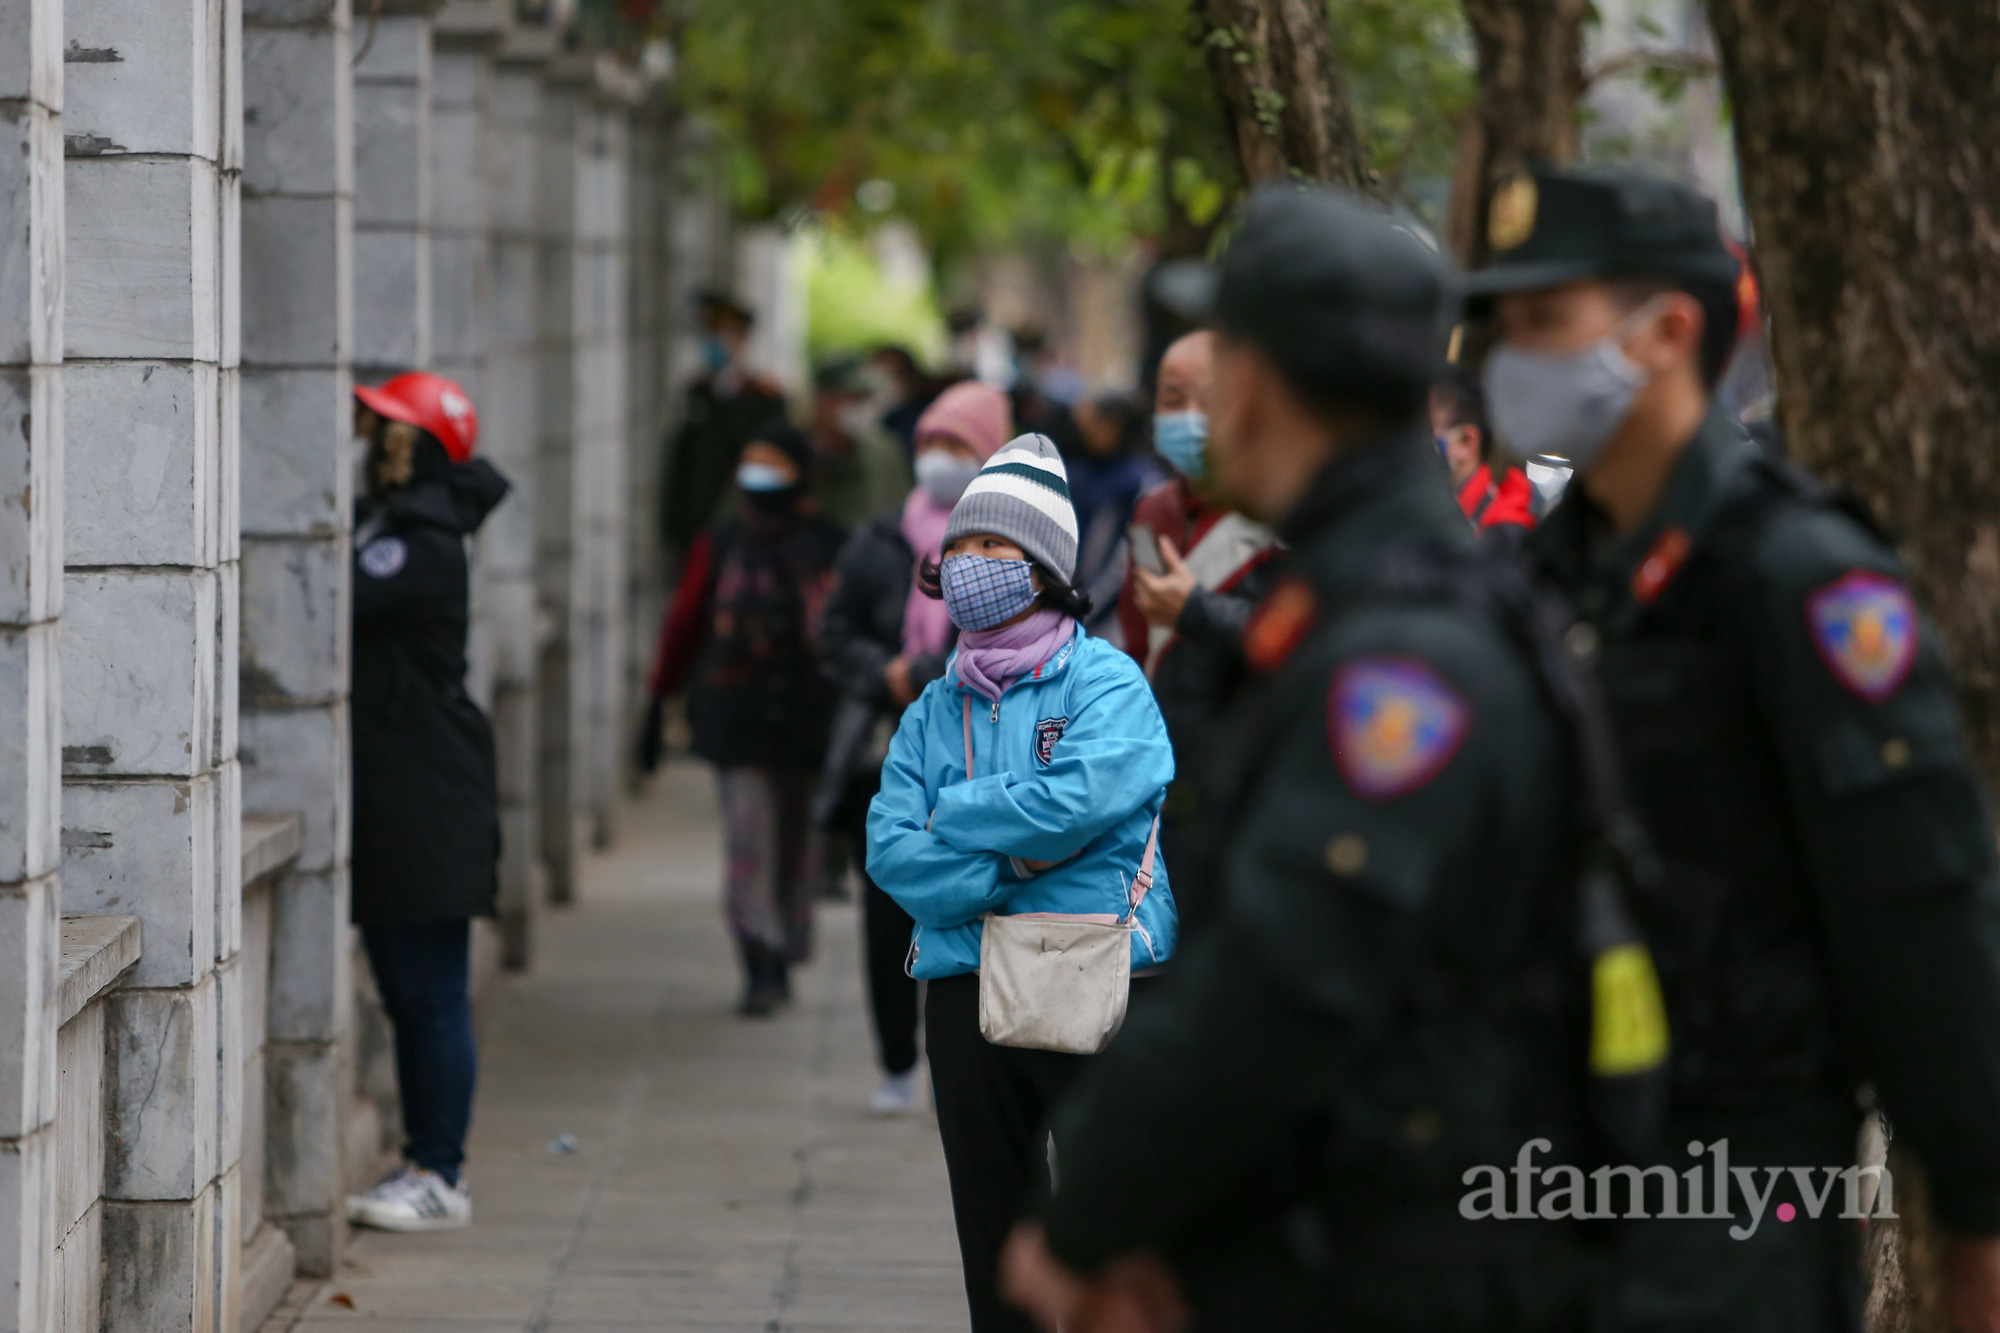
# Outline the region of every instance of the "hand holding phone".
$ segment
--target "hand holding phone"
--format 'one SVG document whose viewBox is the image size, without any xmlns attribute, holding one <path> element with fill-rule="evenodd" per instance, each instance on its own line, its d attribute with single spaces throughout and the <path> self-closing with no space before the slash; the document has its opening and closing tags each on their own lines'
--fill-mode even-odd
<svg viewBox="0 0 2000 1333">
<path fill-rule="evenodd" d="M 1157 535 L 1151 527 L 1135 523 L 1128 528 L 1128 541 L 1134 562 L 1148 573 L 1158 576 L 1166 573 L 1166 567 L 1160 551 Z"/>
</svg>

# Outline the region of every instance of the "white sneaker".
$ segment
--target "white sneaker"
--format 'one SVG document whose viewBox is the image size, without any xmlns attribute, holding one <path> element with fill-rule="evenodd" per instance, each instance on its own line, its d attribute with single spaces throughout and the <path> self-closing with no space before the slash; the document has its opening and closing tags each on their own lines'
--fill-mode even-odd
<svg viewBox="0 0 2000 1333">
<path fill-rule="evenodd" d="M 916 1070 L 912 1069 L 901 1074 L 886 1075 L 871 1097 L 870 1107 L 874 1112 L 886 1115 L 904 1114 L 914 1109 L 917 1103 L 918 1088 Z"/>
<path fill-rule="evenodd" d="M 463 1180 L 455 1187 L 436 1172 L 406 1164 L 367 1193 L 348 1197 L 348 1220 L 357 1225 L 398 1232 L 420 1232 L 460 1228 L 471 1223 L 470 1196 Z"/>
</svg>

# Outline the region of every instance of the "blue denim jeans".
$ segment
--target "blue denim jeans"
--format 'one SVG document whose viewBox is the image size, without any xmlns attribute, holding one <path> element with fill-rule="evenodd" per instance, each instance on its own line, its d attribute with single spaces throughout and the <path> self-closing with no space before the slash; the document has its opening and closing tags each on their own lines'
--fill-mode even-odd
<svg viewBox="0 0 2000 1333">
<path fill-rule="evenodd" d="M 404 1123 L 406 1159 L 456 1184 L 463 1161 L 477 1074 L 477 1058 L 469 995 L 469 920 L 459 919 L 407 925 L 362 926 L 363 941 L 379 991 L 394 1030 L 399 1089 Z"/>
</svg>

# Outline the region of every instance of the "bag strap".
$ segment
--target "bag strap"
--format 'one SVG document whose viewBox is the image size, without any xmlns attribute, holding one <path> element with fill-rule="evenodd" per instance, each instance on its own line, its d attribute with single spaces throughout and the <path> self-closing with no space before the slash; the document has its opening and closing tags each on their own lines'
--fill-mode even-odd
<svg viewBox="0 0 2000 1333">
<path fill-rule="evenodd" d="M 1128 921 L 1133 919 L 1152 886 L 1157 855 L 1160 818 L 1156 815 L 1153 821 L 1148 841 L 1140 864 L 1133 880 L 1133 892 L 1128 892 L 1129 908 L 1122 920 Z M 966 776 L 969 781 L 973 774 L 973 756 L 971 740 L 972 712 L 969 693 L 963 697 L 963 727 Z"/>
<path fill-rule="evenodd" d="M 1139 908 L 1152 887 L 1158 844 L 1160 818 L 1157 814 L 1152 822 L 1148 841 L 1140 864 L 1133 880 L 1133 892 L 1129 894 L 1129 909 L 1122 920 L 1129 921 L 1134 919 Z"/>
</svg>

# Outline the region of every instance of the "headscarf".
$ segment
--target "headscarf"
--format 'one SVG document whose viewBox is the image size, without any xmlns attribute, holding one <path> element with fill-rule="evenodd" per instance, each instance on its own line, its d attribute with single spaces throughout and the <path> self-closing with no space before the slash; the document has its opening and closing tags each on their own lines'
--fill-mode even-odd
<svg viewBox="0 0 2000 1333">
<path fill-rule="evenodd" d="M 919 451 L 928 437 L 942 436 L 965 443 L 985 462 L 1007 442 L 1012 414 L 1006 396 L 992 387 L 973 380 L 949 386 L 919 417 L 913 434 Z M 913 579 L 903 618 L 902 651 L 905 658 L 942 654 L 951 642 L 951 623 L 942 602 L 923 593 Z M 902 511 L 901 530 L 919 564 L 938 561 L 951 507 L 937 505 L 920 486 L 913 489 Z"/>
</svg>

